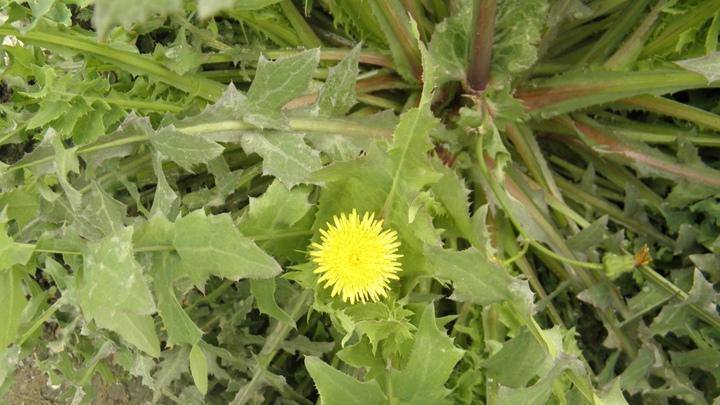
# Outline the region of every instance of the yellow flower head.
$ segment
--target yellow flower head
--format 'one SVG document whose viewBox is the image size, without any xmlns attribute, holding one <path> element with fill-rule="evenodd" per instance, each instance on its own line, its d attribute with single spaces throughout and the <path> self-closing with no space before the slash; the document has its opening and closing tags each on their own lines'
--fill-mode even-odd
<svg viewBox="0 0 720 405">
<path fill-rule="evenodd" d="M 400 244 L 397 240 L 397 233 L 393 230 L 382 230 L 382 220 L 375 220 L 374 214 L 365 213 L 361 219 L 354 209 L 349 216 L 345 214 L 333 218 L 333 224 L 328 223 L 327 230 L 321 230 L 321 243 L 313 243 L 311 254 L 313 260 L 318 266 L 314 273 L 321 274 L 318 283 L 324 282 L 326 287 L 332 287 L 331 296 L 341 294 L 343 300 L 352 304 L 358 301 L 376 301 L 387 294 L 388 284 L 391 279 L 398 279 L 397 273 L 401 270 L 398 260 L 402 256 L 396 253 Z"/>
</svg>

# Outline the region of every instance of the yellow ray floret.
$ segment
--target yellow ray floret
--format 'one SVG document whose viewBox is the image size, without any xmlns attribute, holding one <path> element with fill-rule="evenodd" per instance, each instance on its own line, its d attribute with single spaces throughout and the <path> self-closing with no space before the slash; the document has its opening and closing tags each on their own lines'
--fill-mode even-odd
<svg viewBox="0 0 720 405">
<path fill-rule="evenodd" d="M 366 213 L 361 218 L 354 209 L 350 215 L 334 216 L 332 224 L 328 223 L 326 229 L 321 230 L 321 243 L 312 243 L 311 257 L 318 267 L 314 272 L 321 275 L 318 282 L 323 283 L 326 288 L 332 287 L 331 296 L 335 296 L 339 293 L 344 301 L 351 303 L 373 301 L 387 295 L 388 283 L 394 279 L 398 279 L 397 274 L 401 269 L 398 259 L 403 256 L 397 253 L 400 244 L 395 230 L 383 230 L 383 220 L 375 220 L 374 214 Z"/>
</svg>

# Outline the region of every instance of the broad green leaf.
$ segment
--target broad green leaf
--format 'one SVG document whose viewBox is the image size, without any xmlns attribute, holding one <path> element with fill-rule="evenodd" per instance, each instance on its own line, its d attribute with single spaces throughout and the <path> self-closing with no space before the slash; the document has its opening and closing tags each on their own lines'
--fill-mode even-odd
<svg viewBox="0 0 720 405">
<path fill-rule="evenodd" d="M 502 81 L 507 80 L 512 76 L 529 69 L 537 59 L 537 47 L 545 28 L 547 12 L 549 8 L 547 0 L 509 0 L 498 3 L 491 68 L 491 75 L 498 85 L 503 85 Z M 522 24 L 517 23 L 522 20 Z"/>
<path fill-rule="evenodd" d="M 332 220 L 333 216 L 343 212 L 348 213 L 354 208 L 359 212 L 377 212 L 381 210 L 391 184 L 389 156 L 376 144 L 371 144 L 365 156 L 353 160 L 333 163 L 313 173 L 312 178 L 313 182 L 321 182 L 325 184 L 321 194 L 316 219 L 316 227 L 323 227 Z"/>
<path fill-rule="evenodd" d="M 82 276 L 78 279 L 77 292 L 78 300 L 83 313 L 88 320 L 95 320 L 99 327 L 112 330 L 150 355 L 155 356 L 159 354 L 159 344 L 151 314 L 156 311 L 153 299 L 143 275 L 142 269 L 134 257 L 132 241 L 132 228 L 127 228 L 119 232 L 108 236 L 96 242 L 89 242 L 84 249 L 83 256 L 84 266 Z"/>
<path fill-rule="evenodd" d="M 110 159 L 117 158 L 121 158 L 135 153 L 138 147 L 138 143 L 121 142 L 131 137 L 142 136 L 150 136 L 153 130 L 147 117 L 140 117 L 133 112 L 126 117 L 116 130 L 109 134 L 99 138 L 92 144 L 99 147 L 91 153 L 82 154 L 82 159 L 93 169 L 99 166 L 104 162 Z M 100 144 L 105 147 L 99 148 Z"/>
<path fill-rule="evenodd" d="M 153 317 L 149 315 L 139 315 L 116 309 L 108 309 L 95 317 L 95 322 L 98 327 L 110 330 L 116 333 L 132 345 L 153 357 L 158 357 L 160 354 L 160 342 L 158 338 Z"/>
<path fill-rule="evenodd" d="M 313 49 L 273 61 L 269 61 L 263 56 L 259 58 L 256 74 L 247 95 L 247 110 L 244 116 L 245 120 L 259 128 L 285 129 L 285 118 L 281 111 L 282 107 L 291 100 L 303 94 L 306 90 L 319 61 L 319 49 Z"/>
<path fill-rule="evenodd" d="M 4 352 L 10 344 L 14 343 L 20 324 L 21 314 L 26 305 L 26 300 L 22 285 L 22 281 L 23 271 L 18 269 L 2 269 L 0 266 L 0 301 L 2 304 L 0 307 L 0 352 Z"/>
<path fill-rule="evenodd" d="M 0 211 L 5 210 L 9 220 L 15 220 L 19 227 L 23 228 L 34 219 L 37 218 L 40 212 L 40 197 L 39 193 L 20 188 L 10 191 L 0 193 Z"/>
<path fill-rule="evenodd" d="M 703 75 L 707 80 L 708 84 L 720 80 L 720 52 L 715 52 L 701 57 L 682 60 L 672 62 L 685 69 Z"/>
<path fill-rule="evenodd" d="M 182 308 L 176 294 L 174 287 L 174 282 L 180 275 L 180 258 L 176 253 L 163 252 L 154 254 L 152 259 L 153 285 L 158 302 L 158 311 L 168 335 L 167 343 L 169 347 L 179 344 L 196 345 L 200 340 L 203 333 Z"/>
<path fill-rule="evenodd" d="M 175 224 L 175 231 L 173 243 L 181 258 L 183 268 L 196 285 L 204 285 L 205 281 L 211 274 L 220 277 L 236 280 L 243 278 L 270 278 L 280 273 L 281 269 L 275 260 L 255 245 L 253 241 L 243 236 L 236 227 L 228 214 L 215 215 L 207 216 L 203 210 L 197 210 L 177 220 Z"/>
<path fill-rule="evenodd" d="M 301 133 L 281 132 L 270 132 L 244 134 L 240 143 L 247 152 L 258 153 L 263 159 L 263 173 L 277 178 L 289 188 L 301 183 L 307 183 L 310 173 L 320 169 L 322 165 L 318 152 L 309 147 L 305 142 Z"/>
<path fill-rule="evenodd" d="M 251 293 L 255 298 L 257 306 L 260 312 L 272 317 L 277 320 L 295 328 L 295 322 L 283 309 L 279 307 L 275 299 L 276 282 L 274 278 L 268 279 L 260 279 L 250 280 L 250 287 Z"/>
<path fill-rule="evenodd" d="M 393 389 L 393 396 L 406 403 L 431 405 L 441 403 L 449 392 L 445 385 L 456 364 L 463 356 L 464 351 L 456 347 L 446 333 L 438 328 L 434 313 L 434 304 L 430 303 L 423 311 L 413 345 L 407 362 L 402 371 L 393 373 L 391 377 Z"/>
<path fill-rule="evenodd" d="M 297 250 L 304 249 L 310 236 L 308 232 L 311 228 L 313 220 L 312 215 L 313 207 L 308 201 L 311 189 L 300 187 L 294 187 L 291 191 L 276 179 L 259 198 L 250 197 L 249 208 L 244 216 L 240 219 L 239 228 L 244 235 L 257 239 L 260 246 L 274 256 L 283 258 L 298 257 Z M 304 256 L 300 254 L 299 261 Z"/>
<path fill-rule="evenodd" d="M 69 103 L 59 100 L 55 100 L 45 99 L 40 103 L 40 107 L 38 111 L 27 123 L 27 129 L 33 129 L 42 127 L 63 115 L 70 107 Z"/>
<path fill-rule="evenodd" d="M 7 222 L 7 216 L 6 209 L 3 209 L 0 213 L 0 272 L 6 271 L 10 270 L 13 265 L 23 265 L 28 262 L 34 251 L 34 246 L 30 244 L 17 243 L 10 237 L 7 234 L 6 226 Z"/>
<path fill-rule="evenodd" d="M 124 222 L 126 215 L 127 207 L 110 196 L 96 184 L 94 183 L 90 192 L 83 196 L 83 206 L 80 211 L 75 217 L 75 221 L 72 225 L 78 232 L 82 236 L 89 239 L 99 239 L 105 236 L 119 233 L 124 227 Z"/>
<path fill-rule="evenodd" d="M 430 133 L 437 126 L 438 121 L 431 112 L 428 105 L 413 109 L 403 114 L 395 130 L 393 143 L 388 152 L 394 165 L 392 185 L 387 197 L 386 207 L 390 208 L 396 200 L 419 192 L 426 185 L 436 181 L 442 176 L 431 167 L 428 152 L 433 147 L 430 137 Z"/>
<path fill-rule="evenodd" d="M 381 390 L 379 384 L 375 381 L 361 382 L 348 375 L 341 372 L 325 363 L 316 357 L 312 356 L 305 356 L 305 365 L 317 388 L 323 405 L 354 405 L 379 404 L 386 403 L 387 399 Z"/>
<path fill-rule="evenodd" d="M 552 364 L 552 359 L 548 354 L 546 348 L 531 334 L 527 328 L 523 328 L 521 332 L 514 338 L 504 343 L 501 350 L 493 355 L 483 364 L 490 376 L 500 384 L 508 387 L 517 388 L 523 387 L 536 376 L 542 376 Z"/>
<path fill-rule="evenodd" d="M 514 405 L 518 404 L 537 405 L 542 405 L 546 404 L 550 397 L 552 391 L 553 383 L 567 370 L 573 371 L 579 373 L 583 373 L 583 367 L 579 360 L 562 353 L 557 358 L 548 372 L 543 375 L 534 385 L 522 388 L 512 388 L 500 386 L 497 395 L 497 404 L 502 405 Z"/>
<path fill-rule="evenodd" d="M 205 354 L 201 348 L 196 343 L 192 348 L 189 354 L 190 371 L 194 382 L 201 394 L 206 395 L 208 387 L 208 366 Z"/>
<path fill-rule="evenodd" d="M 465 81 L 471 36 L 469 29 L 473 12 L 472 2 L 466 0 L 459 2 L 459 10 L 453 15 L 437 25 L 433 33 L 428 49 L 430 62 L 435 65 L 435 80 L 438 87 L 450 81 Z"/>
<path fill-rule="evenodd" d="M 125 0 L 121 1 L 109 0 L 96 0 L 94 9 L 93 20 L 96 30 L 99 39 L 104 39 L 109 30 L 116 25 L 122 24 L 124 28 L 129 30 L 133 24 L 142 23 L 158 15 L 164 16 L 170 14 L 182 12 L 182 0 L 158 0 L 154 1 L 134 0 Z"/>
<path fill-rule="evenodd" d="M 425 253 L 429 264 L 428 268 L 433 269 L 435 277 L 452 281 L 454 289 L 452 298 L 459 301 L 469 302 L 481 305 L 486 305 L 496 302 L 512 299 L 511 285 L 516 281 L 504 271 L 500 264 L 491 261 L 480 251 L 475 248 L 470 248 L 460 252 L 455 252 L 432 246 L 426 246 Z"/>
<path fill-rule="evenodd" d="M 142 269 L 134 257 L 132 241 L 132 228 L 125 228 L 98 241 L 88 243 L 83 253 L 84 265 L 82 276 L 78 281 L 78 296 L 85 315 L 91 320 L 110 308 L 142 315 L 147 315 L 155 312 L 155 305 L 147 284 L 144 278 Z"/>
<path fill-rule="evenodd" d="M 361 45 L 357 45 L 353 49 L 341 62 L 330 68 L 328 76 L 320 92 L 316 105 L 319 115 L 324 116 L 336 116 L 345 114 L 356 104 L 355 91 L 355 84 L 358 73 L 358 62 L 361 49 Z"/>
<path fill-rule="evenodd" d="M 150 135 L 150 141 L 154 148 L 164 157 L 175 162 L 186 170 L 192 173 L 192 166 L 201 163 L 206 163 L 210 160 L 220 155 L 223 151 L 223 147 L 217 143 L 200 136 L 189 135 L 179 132 L 172 125 L 161 129 L 154 134 Z"/>
<path fill-rule="evenodd" d="M 75 145 L 81 145 L 93 142 L 105 134 L 106 130 L 104 119 L 108 114 L 111 109 L 110 106 L 105 103 L 99 101 L 92 103 L 92 110 L 88 113 L 79 118 L 73 129 L 73 141 Z"/>
</svg>

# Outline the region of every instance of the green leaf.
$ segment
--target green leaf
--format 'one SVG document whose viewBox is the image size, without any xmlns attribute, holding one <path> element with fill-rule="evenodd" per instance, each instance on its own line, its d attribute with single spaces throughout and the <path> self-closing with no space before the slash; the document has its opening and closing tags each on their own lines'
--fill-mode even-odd
<svg viewBox="0 0 720 405">
<path fill-rule="evenodd" d="M 432 186 L 432 191 L 445 208 L 461 235 L 469 241 L 475 246 L 479 248 L 479 240 L 473 229 L 469 213 L 470 209 L 468 199 L 470 192 L 467 188 L 464 181 L 452 170 L 445 168 L 441 170 L 444 172 L 443 177 Z"/>
<path fill-rule="evenodd" d="M 243 278 L 270 278 L 280 273 L 281 269 L 277 262 L 263 251 L 251 240 L 244 237 L 235 226 L 232 220 L 228 214 L 206 216 L 204 210 L 196 210 L 176 221 L 173 244 L 182 259 L 182 267 L 196 285 L 204 285 L 205 280 L 211 275 L 236 280 Z"/>
<path fill-rule="evenodd" d="M 374 380 L 367 382 L 360 382 L 352 377 L 337 370 L 316 357 L 312 356 L 305 356 L 305 365 L 317 388 L 323 405 L 350 405 L 354 404 L 361 405 L 386 403 L 387 399 L 381 390 L 379 384 Z"/>
<path fill-rule="evenodd" d="M 589 226 L 578 233 L 569 238 L 566 242 L 569 248 L 572 250 L 581 252 L 600 245 L 605 238 L 605 234 L 607 230 L 608 215 L 604 215 L 596 220 Z"/>
<path fill-rule="evenodd" d="M 0 353 L 4 351 L 10 344 L 14 343 L 20 324 L 21 315 L 27 303 L 22 286 L 22 281 L 23 271 L 18 269 L 3 269 L 0 265 L 0 301 L 2 305 L 0 308 Z M 0 251 L 0 258 L 2 254 Z"/>
<path fill-rule="evenodd" d="M 160 354 L 160 343 L 157 334 L 153 317 L 149 315 L 139 315 L 115 309 L 109 309 L 96 317 L 95 322 L 98 327 L 110 330 L 116 333 L 132 345 L 153 357 L 158 357 Z"/>
<path fill-rule="evenodd" d="M 121 142 L 129 138 L 143 135 L 148 137 L 153 131 L 153 130 L 147 117 L 139 117 L 133 112 L 126 117 L 116 130 L 109 134 L 99 138 L 95 141 L 94 145 L 114 145 L 96 149 L 91 153 L 83 154 L 82 159 L 88 164 L 89 168 L 96 168 L 109 159 L 120 158 L 136 153 L 138 147 L 136 143 Z"/>
<path fill-rule="evenodd" d="M 715 52 L 701 57 L 676 61 L 672 62 L 685 69 L 703 75 L 707 80 L 708 84 L 720 80 L 720 52 Z"/>
<path fill-rule="evenodd" d="M 201 19 L 205 19 L 219 13 L 224 10 L 228 9 L 257 10 L 277 3 L 283 0 L 198 0 L 197 5 L 198 15 Z"/>
<path fill-rule="evenodd" d="M 450 81 L 465 81 L 467 70 L 466 64 L 468 60 L 470 41 L 471 36 L 469 32 L 473 12 L 472 1 L 460 1 L 459 10 L 453 15 L 437 25 L 433 33 L 428 49 L 430 62 L 435 65 L 435 82 L 438 87 Z"/>
<path fill-rule="evenodd" d="M 318 152 L 309 147 L 305 142 L 302 134 L 287 132 L 266 132 L 262 133 L 248 133 L 243 135 L 241 144 L 246 151 L 256 153 L 263 158 L 263 173 L 277 178 L 289 188 L 299 183 L 307 183 L 311 173 L 321 168 L 322 164 Z"/>
<path fill-rule="evenodd" d="M 178 344 L 196 345 L 200 340 L 203 333 L 183 309 L 178 301 L 174 286 L 174 282 L 182 275 L 180 271 L 181 267 L 179 256 L 174 253 L 162 252 L 153 255 L 152 264 L 153 277 L 154 281 L 153 286 L 158 302 L 158 311 L 168 334 L 167 345 L 171 347 Z"/>
<path fill-rule="evenodd" d="M 134 253 L 132 243 L 132 228 L 127 228 L 95 242 L 88 243 L 83 253 L 84 265 L 84 270 L 78 285 L 78 294 L 84 314 L 90 319 L 100 316 L 107 309 L 116 309 L 142 315 L 155 313 L 155 305 L 139 264 L 134 258 Z"/>
<path fill-rule="evenodd" d="M 88 113 L 79 118 L 73 129 L 73 141 L 75 145 L 81 145 L 93 142 L 105 134 L 106 130 L 104 119 L 112 109 L 105 103 L 101 102 L 94 102 L 92 105 L 93 109 Z"/>
<path fill-rule="evenodd" d="M 358 73 L 358 62 L 361 49 L 361 45 L 357 45 L 353 49 L 341 62 L 330 68 L 328 76 L 320 92 L 315 106 L 320 116 L 337 116 L 346 114 L 356 103 L 355 84 Z"/>
<path fill-rule="evenodd" d="M 537 341 L 527 328 L 523 328 L 517 336 L 503 344 L 502 349 L 490 357 L 484 364 L 490 376 L 500 384 L 508 387 L 519 388 L 523 387 L 536 376 L 542 376 L 552 366 L 552 359 L 548 354 L 546 348 Z"/>
<path fill-rule="evenodd" d="M 78 232 L 82 236 L 89 239 L 99 239 L 105 236 L 120 232 L 124 227 L 124 222 L 127 210 L 126 206 L 113 198 L 100 188 L 97 184 L 93 183 L 91 191 L 83 196 L 83 206 L 80 212 L 75 216 L 75 221 L 72 225 Z"/>
<path fill-rule="evenodd" d="M 463 357 L 464 351 L 456 347 L 451 338 L 438 328 L 434 313 L 434 305 L 431 303 L 425 307 L 419 322 L 418 329 L 408 360 L 402 371 L 392 373 L 391 378 L 393 389 L 393 395 L 405 403 L 420 404 L 440 404 L 450 391 L 444 386 L 458 361 Z"/>
<path fill-rule="evenodd" d="M 195 385 L 203 395 L 207 395 L 208 383 L 208 366 L 205 354 L 201 348 L 196 343 L 192 348 L 189 354 L 190 371 Z"/>
<path fill-rule="evenodd" d="M 188 171 L 192 173 L 192 166 L 201 163 L 206 163 L 210 160 L 220 155 L 224 150 L 222 146 L 201 136 L 188 135 L 177 131 L 172 125 L 161 129 L 154 134 L 150 135 L 150 141 L 154 148 L 164 157 L 173 161 Z"/>
<path fill-rule="evenodd" d="M 245 120 L 259 128 L 286 129 L 286 120 L 281 111 L 282 107 L 291 100 L 302 95 L 306 90 L 319 61 L 319 49 L 313 49 L 270 62 L 262 55 L 259 60 L 255 77 L 247 94 L 247 110 L 244 116 Z"/>
<path fill-rule="evenodd" d="M 502 83 L 502 79 L 508 78 L 508 76 L 520 73 L 530 68 L 537 59 L 537 44 L 539 43 L 545 27 L 548 8 L 548 0 L 506 0 L 498 3 L 491 68 L 492 80 Z M 522 24 L 517 23 L 522 20 Z"/>
<path fill-rule="evenodd" d="M 46 132 L 44 142 L 49 142 L 54 152 L 54 166 L 57 177 L 60 184 L 73 209 L 77 210 L 81 207 L 82 194 L 72 186 L 68 178 L 68 172 L 80 173 L 80 168 L 76 153 L 77 147 L 66 150 L 59 135 L 51 128 Z"/>
<path fill-rule="evenodd" d="M 413 20 L 408 17 L 408 12 L 400 1 L 382 1 L 372 0 L 365 3 L 371 9 L 374 16 L 376 24 L 380 27 L 389 46 L 398 73 L 406 80 L 412 82 L 416 81 L 422 76 L 421 65 L 421 57 L 418 47 L 417 39 L 412 34 L 417 31 Z"/>
<path fill-rule="evenodd" d="M 45 99 L 40 103 L 40 107 L 38 111 L 27 123 L 27 129 L 33 129 L 42 127 L 63 115 L 66 111 L 70 109 L 70 104 L 64 101 Z"/>
<path fill-rule="evenodd" d="M 295 322 L 283 309 L 279 307 L 275 299 L 276 282 L 274 278 L 262 279 L 250 280 L 250 287 L 251 293 L 255 298 L 257 306 L 260 312 L 269 316 L 294 328 L 296 327 Z"/>
<path fill-rule="evenodd" d="M 660 312 L 655 318 L 650 326 L 650 331 L 655 334 L 665 335 L 671 331 L 679 335 L 686 335 L 694 318 L 689 315 L 688 305 L 692 304 L 714 315 L 716 312 L 716 306 L 720 299 L 720 293 L 715 292 L 712 284 L 707 281 L 699 270 L 695 269 L 693 273 L 693 282 L 692 287 L 688 293 L 688 298 L 680 303 L 669 305 L 665 305 Z"/>
<path fill-rule="evenodd" d="M 132 242 L 132 228 L 127 228 L 119 232 L 108 236 L 96 242 L 88 242 L 83 253 L 84 268 L 77 287 L 78 300 L 83 313 L 88 320 L 95 320 L 98 326 L 114 331 L 140 349 L 155 357 L 159 354 L 159 343 L 155 330 L 153 319 L 149 315 L 156 311 L 156 307 L 140 266 L 134 258 Z"/>
<path fill-rule="evenodd" d="M 480 251 L 475 248 L 470 248 L 460 252 L 455 252 L 432 246 L 426 246 L 425 254 L 429 263 L 428 267 L 433 270 L 436 277 L 451 281 L 454 287 L 452 298 L 459 301 L 469 302 L 481 305 L 486 305 L 496 302 L 512 299 L 511 285 L 517 281 L 507 274 L 499 264 L 491 261 Z"/>
<path fill-rule="evenodd" d="M 157 154 L 153 154 L 153 169 L 157 178 L 157 183 L 154 197 L 150 212 L 151 217 L 160 214 L 168 218 L 175 218 L 179 200 L 177 195 L 168 182 L 162 167 L 162 158 Z"/>
<path fill-rule="evenodd" d="M 15 220 L 19 228 L 23 228 L 34 219 L 37 218 L 40 212 L 40 196 L 38 192 L 34 192 L 19 188 L 14 190 L 0 193 L 0 210 L 5 210 L 9 220 Z"/>
<path fill-rule="evenodd" d="M 305 255 L 296 252 L 305 248 L 309 234 L 305 233 L 311 229 L 313 220 L 312 216 L 313 206 L 308 201 L 310 194 L 310 188 L 296 187 L 290 190 L 276 179 L 259 198 L 250 197 L 249 208 L 239 222 L 239 228 L 243 234 L 256 238 L 267 239 L 258 242 L 266 251 L 277 257 L 298 258 L 299 262 Z"/>
<path fill-rule="evenodd" d="M 419 108 L 415 108 L 402 115 L 394 133 L 393 143 L 388 152 L 394 164 L 393 181 L 387 197 L 386 206 L 390 208 L 396 198 L 402 198 L 418 192 L 426 185 L 437 181 L 441 175 L 431 167 L 428 152 L 433 147 L 430 137 L 430 133 L 439 123 L 430 110 L 429 105 L 425 105 Z"/>
<path fill-rule="evenodd" d="M 157 15 L 164 16 L 170 14 L 182 12 L 182 0 L 158 0 L 149 2 L 142 0 L 125 0 L 121 1 L 109 0 L 96 0 L 94 9 L 93 20 L 96 30 L 98 38 L 102 40 L 110 29 L 121 23 L 127 31 L 135 24 L 144 22 Z"/>
<path fill-rule="evenodd" d="M 29 244 L 18 243 L 8 236 L 6 228 L 7 220 L 6 208 L 2 211 L 0 211 L 0 272 L 11 269 L 12 266 L 17 265 L 23 265 L 27 263 L 31 257 L 34 251 L 34 246 Z"/>
<path fill-rule="evenodd" d="M 502 405 L 513 405 L 517 404 L 538 405 L 542 405 L 546 404 L 551 394 L 553 383 L 568 369 L 578 373 L 584 373 L 582 364 L 578 360 L 563 353 L 561 353 L 555 361 L 549 371 L 532 386 L 521 388 L 512 388 L 500 386 L 497 395 L 497 404 Z"/>
</svg>

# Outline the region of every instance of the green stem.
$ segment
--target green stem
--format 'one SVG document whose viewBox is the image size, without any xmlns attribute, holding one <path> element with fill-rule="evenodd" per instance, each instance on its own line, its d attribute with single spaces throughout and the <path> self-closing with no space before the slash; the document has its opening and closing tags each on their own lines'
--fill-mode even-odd
<svg viewBox="0 0 720 405">
<path fill-rule="evenodd" d="M 257 18 L 253 12 L 239 9 L 231 9 L 224 12 L 235 19 L 263 32 L 269 38 L 278 45 L 282 47 L 297 47 L 302 45 L 296 33 L 282 24 L 278 24 L 273 20 L 262 18 Z"/>
<path fill-rule="evenodd" d="M 64 32 L 56 28 L 44 27 L 44 31 L 36 31 L 22 32 L 12 27 L 7 26 L 0 26 L 0 36 L 12 35 L 23 41 L 52 49 L 61 48 L 74 50 L 89 54 L 113 64 L 130 72 L 141 72 L 154 77 L 167 84 L 210 101 L 218 100 L 224 90 L 224 86 L 216 82 L 189 74 L 181 75 L 174 72 L 147 57 L 101 44 L 83 36 Z"/>
<path fill-rule="evenodd" d="M 302 118 L 289 118 L 289 128 L 294 131 L 303 132 L 337 133 L 355 136 L 368 136 L 378 138 L 390 138 L 392 134 L 392 129 L 368 127 L 346 119 Z M 191 135 L 197 135 L 214 132 L 252 129 L 256 127 L 242 121 L 220 121 L 218 122 L 206 123 L 185 127 L 177 128 L 180 132 Z M 148 137 L 144 135 L 136 135 L 101 143 L 86 145 L 78 148 L 77 155 L 83 155 L 102 150 L 119 146 L 148 141 Z M 54 156 L 50 156 L 9 167 L 8 172 L 47 163 L 53 161 Z"/>
<path fill-rule="evenodd" d="M 618 103 L 651 112 L 665 115 L 692 122 L 700 126 L 715 130 L 720 132 L 720 116 L 711 112 L 666 98 L 647 95 L 642 95 L 620 100 Z"/>
<path fill-rule="evenodd" d="M 65 296 L 61 297 L 47 309 L 42 313 L 28 329 L 18 340 L 18 346 L 22 346 L 47 320 L 51 318 L 64 303 L 64 297 Z"/>
<path fill-rule="evenodd" d="M 84 98 L 90 102 L 97 101 L 102 101 L 106 103 L 115 105 L 124 109 L 133 109 L 177 113 L 184 111 L 184 107 L 171 104 L 167 102 L 160 102 L 141 100 L 129 99 L 116 97 L 94 96 L 83 95 L 64 91 L 53 90 L 54 93 L 60 95 L 71 98 L 76 97 Z"/>
<path fill-rule="evenodd" d="M 628 3 L 626 7 L 619 13 L 610 27 L 599 40 L 594 41 L 593 46 L 581 61 L 581 64 L 587 64 L 600 63 L 604 61 L 609 53 L 616 49 L 618 45 L 630 30 L 637 26 L 637 22 L 641 17 L 650 0 L 635 0 Z"/>
<path fill-rule="evenodd" d="M 658 2 L 646 16 L 642 22 L 628 38 L 624 42 L 616 52 L 605 62 L 604 67 L 609 70 L 620 70 L 625 68 L 637 59 L 641 52 L 646 40 L 652 31 L 654 25 L 663 9 L 667 5 L 667 1 L 663 0 Z"/>
<path fill-rule="evenodd" d="M 323 46 L 321 41 L 297 9 L 291 0 L 284 0 L 280 2 L 280 6 L 282 9 L 285 16 L 293 27 L 303 46 L 307 48 L 317 48 Z"/>
<path fill-rule="evenodd" d="M 218 63 L 229 63 L 238 61 L 238 57 L 243 62 L 252 64 L 256 63 L 261 53 L 254 48 L 244 49 L 240 47 L 238 54 L 218 53 L 205 55 L 205 63 L 209 64 Z M 389 57 L 381 53 L 370 51 L 361 51 L 359 57 L 359 62 L 365 64 L 377 66 L 395 70 L 395 65 Z M 331 48 L 324 48 L 320 50 L 320 61 L 341 61 L 352 51 L 347 49 Z M 296 55 L 301 50 L 267 50 L 262 52 L 267 58 L 274 59 Z"/>
</svg>

